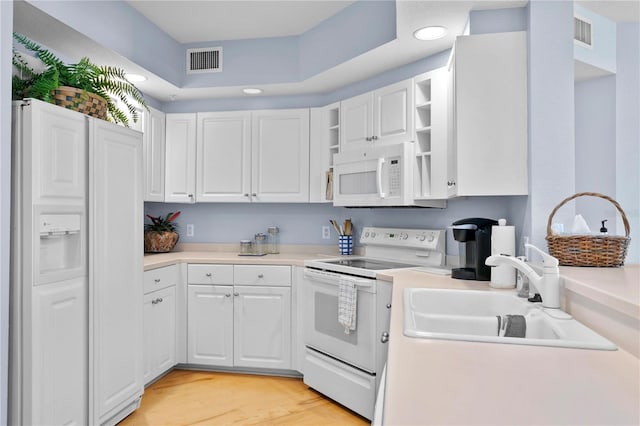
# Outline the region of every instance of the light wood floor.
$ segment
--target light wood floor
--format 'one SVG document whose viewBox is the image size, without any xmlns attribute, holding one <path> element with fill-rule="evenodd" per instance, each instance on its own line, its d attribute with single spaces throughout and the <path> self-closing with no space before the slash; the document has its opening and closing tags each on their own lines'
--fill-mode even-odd
<svg viewBox="0 0 640 426">
<path fill-rule="evenodd" d="M 143 425 L 316 425 L 322 426 L 341 425 L 369 425 L 368 421 L 306 386 L 301 379 L 227 373 L 175 370 L 146 389 L 139 409 L 121 422 L 120 426 Z"/>
</svg>

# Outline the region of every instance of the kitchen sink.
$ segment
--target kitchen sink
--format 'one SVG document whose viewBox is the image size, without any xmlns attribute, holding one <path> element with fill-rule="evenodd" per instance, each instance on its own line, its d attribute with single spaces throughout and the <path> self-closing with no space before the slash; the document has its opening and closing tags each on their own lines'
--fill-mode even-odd
<svg viewBox="0 0 640 426">
<path fill-rule="evenodd" d="M 414 288 L 406 288 L 404 292 L 404 324 L 403 331 L 406 336 L 415 338 L 438 339 L 528 345 L 607 350 L 618 349 L 615 345 L 560 310 L 543 308 L 540 303 L 533 303 L 518 297 L 515 292 L 491 292 L 467 290 L 453 290 Z M 505 336 L 504 325 L 510 315 L 524 316 L 526 324 L 526 334 L 522 337 Z"/>
</svg>

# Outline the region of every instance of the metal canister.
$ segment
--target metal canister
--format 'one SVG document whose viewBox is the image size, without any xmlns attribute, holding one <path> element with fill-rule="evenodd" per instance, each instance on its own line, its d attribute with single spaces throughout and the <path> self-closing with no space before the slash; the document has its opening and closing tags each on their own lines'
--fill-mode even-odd
<svg viewBox="0 0 640 426">
<path fill-rule="evenodd" d="M 267 233 L 268 235 L 268 254 L 279 254 L 279 228 L 275 226 L 268 227 Z"/>
<path fill-rule="evenodd" d="M 255 243 L 254 252 L 258 255 L 266 254 L 267 253 L 266 248 L 267 238 L 266 234 L 262 233 L 257 233 L 254 237 Z"/>
<path fill-rule="evenodd" d="M 253 252 L 253 242 L 250 240 L 241 240 L 240 243 L 240 254 L 252 254 Z"/>
</svg>

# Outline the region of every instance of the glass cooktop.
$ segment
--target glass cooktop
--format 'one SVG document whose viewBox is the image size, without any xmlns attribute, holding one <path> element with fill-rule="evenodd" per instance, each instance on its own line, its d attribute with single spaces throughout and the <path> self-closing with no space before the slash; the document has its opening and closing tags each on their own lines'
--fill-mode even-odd
<svg viewBox="0 0 640 426">
<path fill-rule="evenodd" d="M 381 270 L 401 268 L 409 268 L 414 266 L 407 264 L 389 261 L 377 260 L 362 258 L 357 258 L 355 259 L 339 259 L 327 261 L 324 261 L 324 263 L 337 265 L 370 270 Z"/>
</svg>

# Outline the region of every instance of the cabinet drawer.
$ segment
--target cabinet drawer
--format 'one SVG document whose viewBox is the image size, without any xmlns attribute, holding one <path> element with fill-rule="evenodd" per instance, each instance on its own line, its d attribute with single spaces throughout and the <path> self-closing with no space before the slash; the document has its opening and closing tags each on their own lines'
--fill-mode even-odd
<svg viewBox="0 0 640 426">
<path fill-rule="evenodd" d="M 179 274 L 178 265 L 172 265 L 156 269 L 150 270 L 144 272 L 144 282 L 143 286 L 144 290 L 144 294 L 171 286 L 175 286 L 178 282 L 179 278 Z"/>
<path fill-rule="evenodd" d="M 222 265 L 200 264 L 188 264 L 188 284 L 205 284 L 212 285 L 221 284 L 232 285 L 234 274 L 233 265 Z"/>
<path fill-rule="evenodd" d="M 268 266 L 262 265 L 234 265 L 234 275 L 235 277 L 234 284 L 241 285 L 257 285 L 280 286 L 291 286 L 291 266 L 276 266 L 272 265 Z"/>
</svg>

